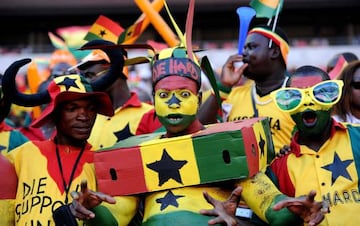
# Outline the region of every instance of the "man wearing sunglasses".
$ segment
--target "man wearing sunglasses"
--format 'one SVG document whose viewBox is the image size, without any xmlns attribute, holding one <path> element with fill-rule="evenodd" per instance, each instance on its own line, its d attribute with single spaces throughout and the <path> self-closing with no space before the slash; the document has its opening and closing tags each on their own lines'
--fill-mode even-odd
<svg viewBox="0 0 360 226">
<path fill-rule="evenodd" d="M 356 225 L 360 218 L 355 212 L 359 209 L 359 193 L 358 178 L 360 157 L 359 153 L 360 127 L 339 123 L 332 119 L 331 114 L 332 108 L 341 98 L 343 82 L 339 80 L 331 80 L 328 74 L 320 69 L 312 66 L 304 66 L 297 69 L 287 82 L 287 88 L 281 89 L 271 94 L 280 110 L 289 113 L 296 124 L 297 130 L 291 140 L 291 153 L 281 158 L 274 160 L 267 169 L 278 183 L 278 187 L 284 194 L 295 197 L 306 193 L 310 190 L 315 189 L 317 193 L 317 198 L 327 202 L 331 210 L 320 225 Z"/>
<path fill-rule="evenodd" d="M 290 146 L 291 152 L 273 161 L 267 168 L 265 172 L 282 193 L 291 197 L 297 197 L 308 194 L 313 190 L 317 194 L 314 201 L 322 201 L 325 219 L 318 225 L 342 225 L 346 226 L 357 225 L 360 220 L 360 215 L 356 214 L 360 208 L 359 203 L 359 187 L 360 141 L 360 127 L 352 124 L 345 124 L 335 121 L 331 116 L 332 107 L 339 101 L 342 91 L 343 82 L 339 80 L 331 80 L 328 74 L 319 68 L 311 66 L 304 66 L 297 69 L 287 82 L 287 87 L 270 93 L 280 111 L 288 113 L 296 124 L 297 129 L 292 138 Z M 229 203 L 236 201 L 238 191 L 235 190 L 229 200 L 220 204 L 218 201 L 208 196 L 208 200 L 215 206 L 215 210 L 222 214 L 221 207 L 230 214 L 234 212 Z M 288 207 L 290 203 L 294 203 L 298 198 L 291 200 L 284 200 L 277 204 L 276 208 Z M 243 185 L 241 194 L 244 198 L 251 188 Z M 252 207 L 251 199 L 247 204 Z M 263 175 L 262 171 L 257 175 Z M 327 213 L 327 209 L 332 210 Z"/>
</svg>

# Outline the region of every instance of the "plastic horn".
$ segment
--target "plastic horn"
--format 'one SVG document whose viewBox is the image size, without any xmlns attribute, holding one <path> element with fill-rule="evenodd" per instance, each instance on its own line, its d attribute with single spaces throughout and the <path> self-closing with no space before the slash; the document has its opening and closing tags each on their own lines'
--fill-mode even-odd
<svg viewBox="0 0 360 226">
<path fill-rule="evenodd" d="M 239 17 L 240 23 L 239 31 L 238 50 L 238 54 L 241 55 L 243 51 L 243 49 L 248 31 L 250 22 L 251 22 L 252 18 L 256 15 L 256 11 L 253 8 L 249 7 L 238 7 L 236 11 Z"/>
</svg>

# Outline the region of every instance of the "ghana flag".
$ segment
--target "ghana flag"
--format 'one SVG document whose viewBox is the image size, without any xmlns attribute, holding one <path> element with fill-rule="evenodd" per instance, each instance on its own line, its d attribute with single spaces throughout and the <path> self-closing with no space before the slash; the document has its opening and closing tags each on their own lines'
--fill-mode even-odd
<svg viewBox="0 0 360 226">
<path fill-rule="evenodd" d="M 256 17 L 260 18 L 262 17 L 271 19 L 269 18 L 271 18 L 276 15 L 277 8 L 280 7 L 279 11 L 281 11 L 283 4 L 283 0 L 252 0 L 249 5 L 256 11 Z"/>
<path fill-rule="evenodd" d="M 90 29 L 86 35 L 84 39 L 88 41 L 100 39 L 103 40 L 112 41 L 110 42 L 116 43 L 118 39 L 118 37 L 124 30 L 125 29 L 121 27 L 121 25 L 105 16 L 101 15 L 100 15 Z"/>
<path fill-rule="evenodd" d="M 136 136 L 120 142 L 110 148 L 97 151 L 94 158 L 96 173 L 99 185 L 99 191 L 112 195 L 125 195 L 142 193 L 222 181 L 245 178 L 253 175 L 269 163 L 274 157 L 273 145 L 270 133 L 268 118 L 254 118 L 242 121 L 221 123 L 210 125 L 204 130 L 194 134 L 170 138 L 159 139 L 160 133 Z"/>
</svg>

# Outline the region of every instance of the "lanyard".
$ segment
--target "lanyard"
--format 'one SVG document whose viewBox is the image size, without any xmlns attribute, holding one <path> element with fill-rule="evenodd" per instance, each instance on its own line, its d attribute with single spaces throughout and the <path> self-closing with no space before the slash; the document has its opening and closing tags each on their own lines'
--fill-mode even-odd
<svg viewBox="0 0 360 226">
<path fill-rule="evenodd" d="M 63 172 L 63 170 L 60 155 L 56 138 L 55 137 L 56 153 L 59 168 L 61 175 L 64 188 L 64 189 L 66 193 L 65 202 L 65 204 L 68 204 L 68 196 L 71 184 L 76 170 L 77 166 L 84 151 L 85 147 L 85 145 L 84 144 L 79 154 L 78 155 L 74 165 L 72 169 L 71 174 L 69 179 L 69 183 L 67 186 L 66 181 Z"/>
</svg>

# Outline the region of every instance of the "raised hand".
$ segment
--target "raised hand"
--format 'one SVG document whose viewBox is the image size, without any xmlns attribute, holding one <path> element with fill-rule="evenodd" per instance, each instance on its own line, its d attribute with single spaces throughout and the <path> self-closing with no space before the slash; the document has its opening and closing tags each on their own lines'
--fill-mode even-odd
<svg viewBox="0 0 360 226">
<path fill-rule="evenodd" d="M 239 82 L 243 75 L 243 71 L 244 71 L 248 64 L 246 63 L 243 64 L 239 67 L 235 65 L 238 63 L 242 63 L 243 58 L 242 55 L 231 55 L 227 60 L 223 66 L 222 68 L 221 79 L 221 83 L 226 87 L 232 87 L 236 85 Z"/>
<path fill-rule="evenodd" d="M 214 216 L 216 217 L 208 221 L 208 225 L 213 225 L 221 223 L 226 223 L 226 225 L 231 226 L 239 225 L 238 220 L 235 216 L 236 208 L 237 208 L 239 203 L 242 190 L 242 187 L 238 186 L 231 194 L 227 200 L 223 202 L 220 201 L 215 199 L 211 196 L 205 191 L 203 193 L 204 197 L 208 203 L 215 207 L 213 208 L 215 209 L 207 209 L 209 210 L 204 209 L 200 210 L 200 213 L 204 215 L 210 216 Z"/>
<path fill-rule="evenodd" d="M 95 192 L 88 189 L 87 185 L 87 181 L 82 181 L 81 186 L 81 191 L 79 192 L 74 192 L 76 191 L 71 192 L 71 195 L 73 199 L 72 203 L 70 204 L 70 208 L 72 213 L 76 218 L 84 220 L 88 220 L 94 218 L 95 214 L 89 209 L 91 209 L 99 205 L 104 201 L 111 204 L 115 204 L 116 202 L 114 198 L 110 196 L 100 192 Z"/>
<path fill-rule="evenodd" d="M 316 202 L 314 199 L 316 195 L 316 191 L 312 190 L 307 196 L 303 196 L 295 198 L 290 198 L 280 201 L 273 206 L 273 210 L 279 210 L 286 207 L 292 212 L 296 214 L 302 218 L 304 222 L 311 226 L 317 225 L 325 218 L 324 214 L 329 213 L 330 211 L 329 207 L 327 202 L 323 201 L 324 202 Z"/>
</svg>

